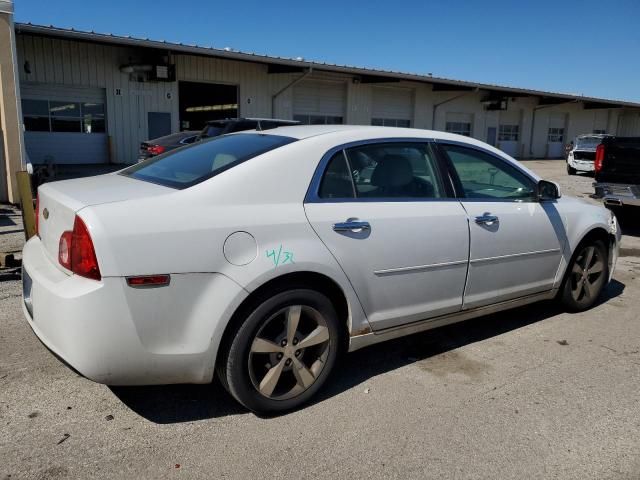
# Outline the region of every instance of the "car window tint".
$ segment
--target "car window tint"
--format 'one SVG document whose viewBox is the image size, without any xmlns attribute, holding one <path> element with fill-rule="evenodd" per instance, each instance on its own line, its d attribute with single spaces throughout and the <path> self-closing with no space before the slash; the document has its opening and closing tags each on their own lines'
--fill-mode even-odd
<svg viewBox="0 0 640 480">
<path fill-rule="evenodd" d="M 356 147 L 347 150 L 347 156 L 355 183 L 357 198 L 437 198 L 445 196 L 435 159 L 426 143 L 389 143 L 387 144 L 373 144 Z"/>
<path fill-rule="evenodd" d="M 506 162 L 486 153 L 474 149 L 451 145 L 442 145 L 446 152 L 460 180 L 466 197 L 477 199 L 501 199 L 528 200 L 534 198 L 534 184 L 528 177 Z"/>
<path fill-rule="evenodd" d="M 319 194 L 320 198 L 354 198 L 353 183 L 347 162 L 342 150 L 333 156 L 329 162 L 325 171 L 320 185 Z"/>
<path fill-rule="evenodd" d="M 257 134 L 236 134 L 234 135 L 222 136 L 181 148 L 139 163 L 122 171 L 121 174 L 138 179 L 176 188 L 185 188 L 194 185 L 252 158 L 295 141 L 293 138 L 275 135 Z"/>
</svg>

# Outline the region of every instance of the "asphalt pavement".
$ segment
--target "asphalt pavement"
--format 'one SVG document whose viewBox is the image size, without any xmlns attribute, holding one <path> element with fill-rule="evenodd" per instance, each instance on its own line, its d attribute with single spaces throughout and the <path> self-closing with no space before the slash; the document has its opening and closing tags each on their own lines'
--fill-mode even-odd
<svg viewBox="0 0 640 480">
<path fill-rule="evenodd" d="M 625 234 L 617 270 L 599 305 L 581 314 L 566 314 L 551 302 L 533 305 L 381 344 L 347 355 L 320 396 L 312 404 L 296 412 L 274 418 L 261 418 L 240 408 L 219 385 L 111 388 L 88 381 L 66 368 L 41 345 L 22 317 L 20 280 L 0 269 L 0 479 L 127 478 L 390 478 L 520 479 L 528 478 L 593 479 L 640 479 L 640 229 L 630 222 L 622 227 Z M 560 182 L 563 193 L 586 197 L 592 192 L 590 177 L 567 177 L 562 161 L 530 161 L 524 163 L 545 178 Z M 0 253 L 20 247 L 19 216 L 11 216 L 0 207 Z"/>
</svg>

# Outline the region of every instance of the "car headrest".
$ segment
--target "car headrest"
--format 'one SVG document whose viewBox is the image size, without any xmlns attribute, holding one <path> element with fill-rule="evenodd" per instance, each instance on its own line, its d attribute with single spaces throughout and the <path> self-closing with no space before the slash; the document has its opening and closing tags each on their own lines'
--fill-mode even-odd
<svg viewBox="0 0 640 480">
<path fill-rule="evenodd" d="M 376 165 L 371 178 L 371 184 L 378 187 L 397 187 L 409 184 L 413 179 L 413 173 L 411 165 L 409 161 L 406 157 L 398 155 L 387 155 Z"/>
</svg>

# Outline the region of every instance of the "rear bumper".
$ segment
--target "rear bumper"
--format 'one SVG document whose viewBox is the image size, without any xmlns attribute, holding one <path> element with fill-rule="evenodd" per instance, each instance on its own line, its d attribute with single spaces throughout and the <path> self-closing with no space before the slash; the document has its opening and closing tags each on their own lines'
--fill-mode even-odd
<svg viewBox="0 0 640 480">
<path fill-rule="evenodd" d="M 594 171 L 594 160 L 576 160 L 572 158 L 574 157 L 569 157 L 567 160 L 568 165 L 576 170 L 589 172 Z"/>
<path fill-rule="evenodd" d="M 153 289 L 135 289 L 127 286 L 124 277 L 110 277 L 97 281 L 65 273 L 55 267 L 45 253 L 39 238 L 34 237 L 25 245 L 23 253 L 23 311 L 30 326 L 45 346 L 73 369 L 93 381 L 113 385 L 136 385 L 182 383 L 208 383 L 212 377 L 220 332 L 229 314 L 220 305 L 234 304 L 237 297 L 242 298 L 244 290 L 225 276 L 216 274 L 193 274 L 173 276 L 170 286 Z M 209 296 L 215 291 L 215 299 Z"/>
<path fill-rule="evenodd" d="M 599 182 L 593 184 L 595 191 L 595 197 L 602 199 L 605 205 L 612 206 L 640 206 L 640 185 L 634 185 L 620 184 Z"/>
</svg>

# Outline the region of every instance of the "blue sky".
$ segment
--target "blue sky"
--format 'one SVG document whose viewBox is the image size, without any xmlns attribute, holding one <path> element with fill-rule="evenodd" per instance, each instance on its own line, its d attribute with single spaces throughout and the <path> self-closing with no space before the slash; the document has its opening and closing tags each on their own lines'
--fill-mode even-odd
<svg viewBox="0 0 640 480">
<path fill-rule="evenodd" d="M 229 47 L 245 51 L 351 65 L 389 69 L 466 80 L 635 101 L 640 101 L 640 0 L 578 1 L 517 0 L 507 1 L 379 1 L 353 2 L 329 0 L 315 1 L 226 1 L 106 0 L 101 2 L 82 0 L 16 0 L 16 21 L 68 27 L 224 48 Z"/>
</svg>

